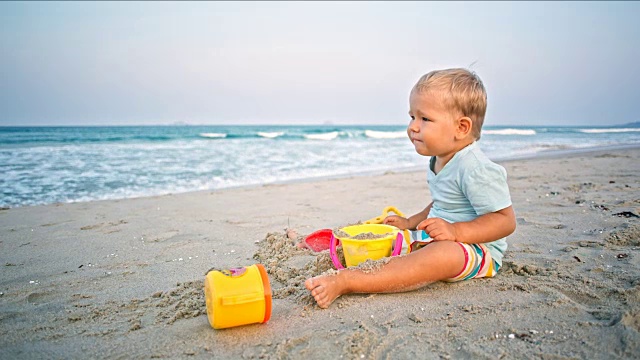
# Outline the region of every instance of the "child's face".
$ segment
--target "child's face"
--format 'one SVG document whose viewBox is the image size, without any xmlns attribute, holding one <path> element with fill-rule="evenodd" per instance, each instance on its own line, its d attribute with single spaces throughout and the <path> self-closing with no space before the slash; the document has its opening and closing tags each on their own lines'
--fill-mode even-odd
<svg viewBox="0 0 640 360">
<path fill-rule="evenodd" d="M 456 132 L 455 122 L 451 113 L 442 107 L 442 101 L 430 93 L 412 91 L 410 98 L 410 109 L 409 114 L 411 118 L 407 131 L 409 137 L 418 153 L 425 156 L 432 156 L 443 157 L 451 155 L 457 151 L 455 140 Z"/>
</svg>

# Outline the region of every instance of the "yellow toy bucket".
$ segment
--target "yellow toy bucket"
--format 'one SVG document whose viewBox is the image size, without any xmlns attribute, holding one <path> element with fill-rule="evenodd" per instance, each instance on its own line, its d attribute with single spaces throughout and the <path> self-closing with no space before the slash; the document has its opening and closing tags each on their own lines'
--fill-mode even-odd
<svg viewBox="0 0 640 360">
<path fill-rule="evenodd" d="M 388 207 L 384 208 L 381 216 L 375 217 L 364 222 L 364 224 L 382 224 L 384 220 L 390 214 L 388 213 L 393 212 L 399 216 L 404 217 L 404 214 L 395 207 L 391 206 L 386 206 Z M 407 245 L 407 253 L 411 253 L 411 244 L 409 232 L 405 229 L 403 232 L 404 239 Z"/>
<path fill-rule="evenodd" d="M 347 267 L 356 266 L 369 259 L 373 260 L 377 260 L 385 257 L 399 255 L 402 245 L 402 236 L 397 228 L 389 225 L 377 224 L 361 224 L 344 227 L 339 230 L 348 236 L 332 236 L 331 243 L 331 257 L 337 269 L 344 268 L 337 256 L 335 249 L 338 239 L 341 243 Z M 377 238 L 371 239 L 357 239 L 358 235 L 371 233 Z"/>
<path fill-rule="evenodd" d="M 271 315 L 271 290 L 268 276 L 263 264 L 256 264 L 251 266 L 226 270 L 211 270 L 206 274 L 205 283 L 205 296 L 208 319 L 211 326 L 215 329 L 219 329 L 255 323 L 264 323 L 268 321 Z"/>
</svg>

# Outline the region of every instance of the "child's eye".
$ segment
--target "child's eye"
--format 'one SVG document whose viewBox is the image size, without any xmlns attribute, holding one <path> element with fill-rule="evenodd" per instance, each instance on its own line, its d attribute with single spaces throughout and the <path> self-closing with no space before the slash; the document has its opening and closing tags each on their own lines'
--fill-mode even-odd
<svg viewBox="0 0 640 360">
<path fill-rule="evenodd" d="M 431 120 L 425 117 L 423 117 L 422 120 L 425 121 L 429 121 Z"/>
<path fill-rule="evenodd" d="M 410 116 L 410 118 L 412 121 L 416 118 L 414 116 Z"/>
</svg>

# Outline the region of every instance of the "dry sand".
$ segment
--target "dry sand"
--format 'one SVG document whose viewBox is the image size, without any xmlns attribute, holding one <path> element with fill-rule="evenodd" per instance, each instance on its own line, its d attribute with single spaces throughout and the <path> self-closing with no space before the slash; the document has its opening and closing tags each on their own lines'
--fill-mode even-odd
<svg viewBox="0 0 640 360">
<path fill-rule="evenodd" d="M 294 240 L 286 236 L 285 228 L 296 229 L 301 236 L 322 228 L 332 228 L 376 217 L 385 206 L 393 205 L 410 215 L 422 209 L 430 199 L 424 171 L 205 192 L 136 199 L 28 207 L 0 211 L 0 358 L 299 358 L 314 359 L 409 358 L 636 358 L 640 352 L 640 240 L 640 149 L 617 149 L 505 163 L 518 223 L 498 277 L 457 283 L 438 283 L 416 291 L 399 294 L 349 295 L 339 298 L 327 311 L 317 308 L 301 283 L 309 276 L 333 270 L 327 252 L 317 253 L 295 247 Z M 245 266 L 262 262 L 269 272 L 274 295 L 272 316 L 270 322 L 215 331 L 208 325 L 203 294 L 204 273 L 209 269 Z"/>
</svg>

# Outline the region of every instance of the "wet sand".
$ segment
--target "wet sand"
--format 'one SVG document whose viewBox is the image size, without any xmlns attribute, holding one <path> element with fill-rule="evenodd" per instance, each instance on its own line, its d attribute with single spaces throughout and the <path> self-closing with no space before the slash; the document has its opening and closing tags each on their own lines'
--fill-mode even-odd
<svg viewBox="0 0 640 360">
<path fill-rule="evenodd" d="M 314 359 L 409 358 L 635 358 L 640 349 L 640 148 L 603 150 L 543 158 L 505 162 L 518 223 L 516 233 L 508 238 L 509 247 L 498 277 L 455 283 L 439 283 L 403 294 L 349 295 L 337 299 L 327 311 L 317 307 L 302 285 L 307 277 L 334 270 L 328 254 L 297 248 L 284 229 L 296 229 L 300 237 L 322 228 L 333 228 L 379 216 L 384 207 L 392 205 L 410 215 L 422 209 L 430 199 L 424 171 L 241 188 L 134 199 L 28 207 L 0 210 L 0 350 L 3 358 L 303 358 Z M 212 267 L 223 269 L 258 263 L 266 266 L 273 291 L 273 310 L 270 322 L 221 330 L 212 330 L 207 319 L 203 291 L 204 273 Z"/>
</svg>

